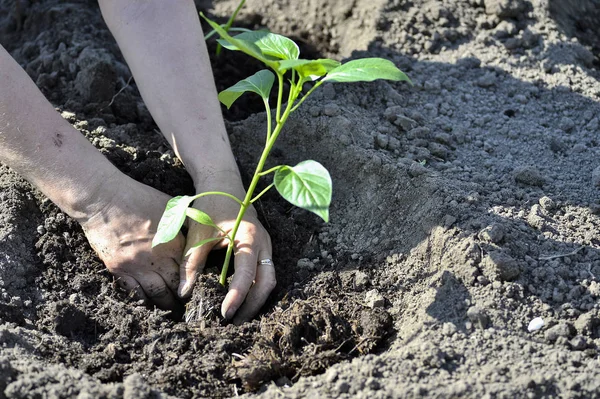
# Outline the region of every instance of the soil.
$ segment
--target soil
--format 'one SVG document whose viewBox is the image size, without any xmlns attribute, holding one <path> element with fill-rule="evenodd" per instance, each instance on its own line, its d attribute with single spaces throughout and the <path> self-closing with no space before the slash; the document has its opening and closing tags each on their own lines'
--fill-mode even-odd
<svg viewBox="0 0 600 399">
<path fill-rule="evenodd" d="M 464 397 L 483 398 L 549 397 L 584 398 L 600 396 L 600 141 L 600 28 L 600 2 L 555 0 L 375 0 L 294 2 L 270 0 L 248 3 L 239 16 L 239 26 L 266 28 L 295 38 L 310 57 L 354 58 L 374 55 L 390 59 L 410 76 L 414 84 L 381 82 L 324 86 L 292 116 L 270 162 L 293 164 L 311 157 L 329 168 L 335 185 L 329 225 L 269 193 L 257 207 L 273 241 L 278 285 L 258 319 L 238 327 L 223 321 L 216 311 L 224 290 L 218 285 L 216 267 L 201 277 L 183 320 L 174 320 L 165 312 L 144 307 L 119 290 L 87 243 L 80 227 L 16 174 L 0 164 L 0 398 L 50 397 L 149 398 L 167 397 L 360 398 Z M 140 181 L 173 195 L 193 192 L 192 181 L 153 124 L 113 38 L 102 21 L 96 1 L 0 0 L 0 41 L 65 117 L 120 169 Z M 233 112 L 223 111 L 243 177 L 248 181 L 258 156 L 265 124 L 261 110 L 244 99 Z M 260 68 L 230 52 L 212 61 L 218 86 L 224 88 Z M 238 0 L 196 2 L 213 17 L 226 19 Z M 530 332 L 529 323 L 539 316 L 545 325 Z"/>
</svg>

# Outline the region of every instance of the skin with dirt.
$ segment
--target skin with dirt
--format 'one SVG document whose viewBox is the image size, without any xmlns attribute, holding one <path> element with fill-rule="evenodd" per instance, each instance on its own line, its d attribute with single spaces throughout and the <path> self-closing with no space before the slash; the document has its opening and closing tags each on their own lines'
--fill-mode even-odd
<svg viewBox="0 0 600 399">
<path fill-rule="evenodd" d="M 217 312 L 225 291 L 217 284 L 219 259 L 210 262 L 186 308 L 185 322 L 145 307 L 120 292 L 88 244 L 79 226 L 7 167 L 0 165 L 0 398 L 51 397 L 229 397 L 241 394 L 271 398 L 430 397 L 549 397 L 586 398 L 600 395 L 598 347 L 600 343 L 600 160 L 599 1 L 524 0 L 315 1 L 296 2 L 268 1 L 246 3 L 237 24 L 254 29 L 265 27 L 298 40 L 306 56 L 337 58 L 375 56 L 390 59 L 411 77 L 416 86 L 383 82 L 325 86 L 292 115 L 271 157 L 272 166 L 312 158 L 324 164 L 333 176 L 334 192 L 329 225 L 269 192 L 256 206 L 272 238 L 279 285 L 257 320 L 238 327 L 224 322 Z M 193 183 L 154 125 L 94 2 L 46 0 L 37 2 L 0 0 L 0 41 L 68 121 L 126 174 L 171 195 L 193 194 Z M 249 180 L 263 145 L 265 126 L 262 103 L 247 96 L 225 115 L 232 144 L 244 179 Z M 212 65 L 221 90 L 261 68 L 245 56 L 225 51 Z M 198 7 L 224 22 L 238 1 L 197 1 Z M 528 331 L 528 323 L 538 316 L 545 322 L 540 330 Z"/>
</svg>

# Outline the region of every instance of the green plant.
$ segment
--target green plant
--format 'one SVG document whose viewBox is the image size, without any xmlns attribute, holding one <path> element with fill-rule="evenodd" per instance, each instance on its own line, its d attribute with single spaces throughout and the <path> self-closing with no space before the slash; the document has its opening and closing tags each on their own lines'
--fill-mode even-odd
<svg viewBox="0 0 600 399">
<path fill-rule="evenodd" d="M 270 69 L 262 70 L 219 93 L 219 100 L 229 108 L 243 93 L 250 92 L 258 94 L 264 102 L 267 121 L 266 143 L 246 194 L 242 200 L 228 193 L 220 192 L 206 192 L 191 196 L 179 196 L 170 200 L 162 217 L 153 241 L 153 246 L 170 241 L 176 237 L 187 216 L 199 223 L 220 230 L 221 236 L 209 238 L 201 241 L 188 251 L 212 241 L 227 239 L 228 245 L 220 281 L 225 286 L 228 266 L 234 246 L 237 230 L 248 207 L 274 186 L 281 196 L 294 205 L 313 212 L 328 223 L 332 189 L 331 179 L 327 170 L 318 162 L 311 160 L 303 161 L 295 166 L 281 165 L 263 171 L 269 154 L 289 116 L 322 84 L 328 82 L 354 82 L 381 79 L 410 82 L 409 78 L 390 61 L 378 58 L 357 59 L 342 64 L 336 60 L 328 59 L 307 60 L 299 58 L 300 52 L 295 42 L 286 37 L 264 31 L 251 31 L 242 33 L 234 37 L 230 36 L 224 28 L 200 14 L 222 38 L 218 41 L 226 49 L 243 52 L 261 61 Z M 206 195 L 220 195 L 235 201 L 241 206 L 234 225 L 230 232 L 221 230 L 205 212 L 189 207 L 193 201 Z M 276 78 L 278 83 L 277 101 L 274 118 L 275 127 L 268 98 Z M 254 193 L 260 178 L 274 174 L 272 183 L 255 196 Z M 289 78 L 290 87 L 284 104 L 283 82 L 286 74 Z M 314 82 L 313 86 L 301 97 L 304 84 Z"/>
</svg>

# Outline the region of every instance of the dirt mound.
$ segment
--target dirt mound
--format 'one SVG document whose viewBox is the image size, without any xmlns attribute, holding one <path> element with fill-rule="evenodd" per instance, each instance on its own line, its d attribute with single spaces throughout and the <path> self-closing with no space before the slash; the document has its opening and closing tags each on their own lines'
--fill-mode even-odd
<svg viewBox="0 0 600 399">
<path fill-rule="evenodd" d="M 323 57 L 381 56 L 390 59 L 409 74 L 415 85 L 380 83 L 324 86 L 291 117 L 270 161 L 272 165 L 316 159 L 329 169 L 335 186 L 329 225 L 281 200 L 273 191 L 264 196 L 256 207 L 273 240 L 278 285 L 259 319 L 238 327 L 223 322 L 217 311 L 224 292 L 217 283 L 216 269 L 207 268 L 186 308 L 185 321 L 172 320 L 165 313 L 145 308 L 115 288 L 111 278 L 88 245 L 79 226 L 3 165 L 0 173 L 0 397 L 165 397 L 222 397 L 238 395 L 274 397 L 592 397 L 599 395 L 598 350 L 600 343 L 600 201 L 598 72 L 596 14 L 570 2 L 534 0 L 298 2 L 271 1 L 246 5 L 238 23 L 251 28 L 266 27 L 298 39 L 305 55 Z M 0 2 L 0 40 L 65 117 L 120 169 L 140 181 L 173 195 L 193 192 L 192 181 L 156 129 L 94 2 L 76 1 Z M 260 152 L 265 123 L 259 109 L 242 102 L 231 114 L 225 112 L 230 138 L 244 178 L 248 181 Z M 260 66 L 227 52 L 213 63 L 220 89 L 254 72 Z M 217 18 L 226 18 L 238 1 L 196 2 Z M 544 327 L 529 331 L 529 322 L 541 316 Z"/>
</svg>

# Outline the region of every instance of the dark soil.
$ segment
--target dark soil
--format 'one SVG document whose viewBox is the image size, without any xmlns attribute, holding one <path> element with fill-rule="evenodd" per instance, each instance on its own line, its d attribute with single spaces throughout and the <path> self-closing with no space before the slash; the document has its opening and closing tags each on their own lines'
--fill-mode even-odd
<svg viewBox="0 0 600 399">
<path fill-rule="evenodd" d="M 297 38 L 308 57 L 382 56 L 391 60 L 409 74 L 415 85 L 385 83 L 325 86 L 291 118 L 270 162 L 293 164 L 311 157 L 329 168 L 335 185 L 330 224 L 281 200 L 274 192 L 266 195 L 256 207 L 273 240 L 278 285 L 259 318 L 240 327 L 224 322 L 218 313 L 224 293 L 213 266 L 202 275 L 181 321 L 164 312 L 147 308 L 119 290 L 86 241 L 80 226 L 7 168 L 0 164 L 0 397 L 228 397 L 238 395 L 277 397 L 486 397 L 490 398 L 543 397 L 587 398 L 599 396 L 600 294 L 600 143 L 600 86 L 597 1 L 521 0 L 316 1 L 294 2 L 271 0 L 247 4 L 238 21 L 248 28 L 266 28 Z M 154 125 L 94 1 L 0 1 L 0 41 L 65 117 L 120 169 L 140 181 L 172 195 L 193 193 L 192 181 Z M 247 182 L 257 160 L 265 123 L 262 108 L 247 98 L 225 114 L 231 141 L 243 176 Z M 236 53 L 224 53 L 212 63 L 220 90 L 256 72 L 261 66 Z M 227 18 L 238 1 L 196 2 L 216 18 Z M 545 321 L 540 331 L 528 331 L 528 323 L 537 316 Z"/>
</svg>

